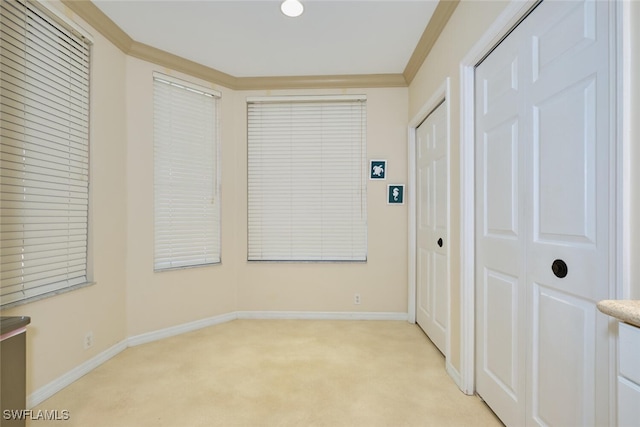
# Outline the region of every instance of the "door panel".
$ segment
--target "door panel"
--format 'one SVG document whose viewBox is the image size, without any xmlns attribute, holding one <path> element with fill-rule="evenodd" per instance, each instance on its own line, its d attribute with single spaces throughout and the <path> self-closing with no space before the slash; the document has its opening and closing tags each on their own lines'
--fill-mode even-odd
<svg viewBox="0 0 640 427">
<path fill-rule="evenodd" d="M 533 72 L 533 81 L 537 80 L 540 74 L 547 72 L 549 66 L 573 54 L 577 51 L 582 51 L 596 40 L 597 26 L 595 1 L 574 1 L 570 2 L 558 3 L 548 2 L 544 5 L 546 14 L 555 17 L 550 20 L 550 24 L 539 30 L 532 36 Z"/>
<path fill-rule="evenodd" d="M 433 304 L 428 291 L 426 291 L 426 287 L 417 288 L 417 313 L 421 312 L 425 319 L 433 319 L 433 312 L 431 308 Z M 428 251 L 423 248 L 418 248 L 418 258 L 417 273 L 418 283 L 423 283 L 427 281 L 428 276 L 430 269 L 430 256 Z M 425 323 L 424 319 L 421 323 Z M 417 321 L 419 325 L 421 322 Z"/>
<path fill-rule="evenodd" d="M 548 2 L 551 8 L 533 12 L 527 42 L 535 47 L 537 39 L 539 50 L 532 50 L 532 58 L 540 57 L 539 72 L 531 82 L 532 158 L 530 181 L 532 222 L 527 247 L 528 261 L 527 284 L 530 288 L 533 337 L 529 351 L 532 360 L 528 388 L 530 406 L 528 418 L 532 424 L 565 425 L 605 425 L 609 423 L 608 412 L 609 387 L 607 370 L 601 368 L 609 366 L 609 348 L 606 331 L 607 319 L 596 310 L 595 303 L 609 297 L 610 228 L 611 182 L 609 83 L 609 2 L 585 1 L 581 2 Z M 565 278 L 557 278 L 550 267 L 556 258 L 566 262 L 568 272 Z"/>
<path fill-rule="evenodd" d="M 507 425 L 608 425 L 609 361 L 606 317 L 598 313 L 594 303 L 609 296 L 611 178 L 609 84 L 609 2 L 589 1 L 543 1 L 476 69 L 476 320 L 476 390 Z M 566 266 L 566 275 L 554 269 L 562 260 Z"/>
<path fill-rule="evenodd" d="M 534 304 L 533 326 L 532 389 L 532 416 L 536 424 L 555 426 L 583 426 L 594 425 L 594 409 L 595 389 L 593 365 L 595 361 L 595 335 L 589 332 L 589 325 L 595 324 L 595 313 L 592 303 L 557 292 L 534 283 Z"/>
<path fill-rule="evenodd" d="M 430 211 L 429 207 L 431 204 L 429 201 L 429 193 L 426 191 L 418 191 L 418 201 L 417 205 L 418 213 L 418 226 L 420 230 L 426 230 L 431 222 L 430 217 Z M 428 164 L 418 168 L 418 183 L 419 189 L 426 189 L 430 188 L 429 170 L 429 166 Z M 420 154 L 417 158 L 421 159 Z"/>
<path fill-rule="evenodd" d="M 436 145 L 434 149 L 435 158 L 433 162 L 434 184 L 433 188 L 434 198 L 434 227 L 437 234 L 445 235 L 448 221 L 447 204 L 447 168 L 448 170 L 446 151 L 446 134 L 441 135 L 436 135 L 435 139 Z M 436 132 L 440 132 L 442 128 L 446 126 L 446 121 L 439 121 L 436 125 Z"/>
<path fill-rule="evenodd" d="M 448 286 L 444 285 L 448 283 L 447 278 L 447 272 L 448 266 L 446 254 L 435 252 L 432 252 L 433 260 L 432 265 L 434 269 L 434 275 L 433 279 L 434 287 L 433 291 L 434 297 L 434 305 L 433 320 L 435 324 L 435 327 L 441 330 L 444 335 L 446 333 L 448 326 L 448 317 L 449 313 L 448 306 Z"/>
<path fill-rule="evenodd" d="M 581 243 L 591 245 L 595 244 L 596 220 L 595 192 L 596 188 L 596 140 L 595 130 L 597 126 L 596 114 L 595 77 L 591 77 L 586 80 L 577 83 L 558 93 L 552 95 L 533 108 L 534 196 L 534 239 L 539 240 L 554 241 L 558 243 Z"/>
<path fill-rule="evenodd" d="M 476 390 L 506 425 L 522 426 L 525 422 L 525 353 L 526 349 L 525 330 L 524 289 L 525 278 L 524 261 L 525 233 L 522 229 L 524 210 L 521 176 L 524 162 L 520 147 L 524 129 L 522 125 L 524 113 L 521 99 L 523 98 L 520 71 L 526 57 L 521 57 L 519 40 L 509 37 L 476 70 L 476 159 L 475 163 L 476 187 Z"/>
<path fill-rule="evenodd" d="M 483 203 L 485 210 L 485 219 L 484 223 L 485 235 L 498 238 L 517 238 L 519 233 L 519 209 L 518 196 L 519 190 L 518 175 L 519 171 L 518 164 L 518 121 L 513 119 L 485 133 L 483 144 L 484 181 L 486 184 Z M 491 165 L 501 165 L 501 167 L 491 167 Z"/>
<path fill-rule="evenodd" d="M 425 120 L 416 130 L 418 187 L 416 192 L 418 197 L 417 206 L 418 211 L 417 250 L 418 255 L 417 278 L 417 299 L 416 316 L 417 322 L 442 353 L 446 355 L 446 336 L 448 329 L 449 305 L 448 262 L 448 143 L 448 134 L 446 114 L 446 101 L 443 101 Z"/>
<path fill-rule="evenodd" d="M 518 374 L 517 370 L 518 360 L 517 310 L 519 286 L 517 277 L 506 275 L 486 268 L 484 278 L 484 304 L 486 308 L 483 321 L 486 344 L 484 348 L 484 364 L 483 369 L 514 401 L 518 401 Z"/>
</svg>

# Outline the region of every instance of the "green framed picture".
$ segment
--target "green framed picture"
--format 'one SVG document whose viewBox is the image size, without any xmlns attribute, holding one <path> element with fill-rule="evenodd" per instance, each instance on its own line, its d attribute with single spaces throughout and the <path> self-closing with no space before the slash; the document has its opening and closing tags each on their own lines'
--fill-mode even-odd
<svg viewBox="0 0 640 427">
<path fill-rule="evenodd" d="M 404 204 L 404 193 L 405 193 L 403 184 L 391 184 L 388 185 L 387 198 L 387 203 L 390 204 L 400 204 L 400 205 Z"/>
<path fill-rule="evenodd" d="M 370 180 L 386 180 L 386 160 L 370 160 Z"/>
</svg>

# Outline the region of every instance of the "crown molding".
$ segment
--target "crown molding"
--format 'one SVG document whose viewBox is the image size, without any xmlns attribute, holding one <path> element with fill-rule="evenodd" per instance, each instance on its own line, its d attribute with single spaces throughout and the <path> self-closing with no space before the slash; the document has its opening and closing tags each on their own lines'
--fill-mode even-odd
<svg viewBox="0 0 640 427">
<path fill-rule="evenodd" d="M 315 89 L 332 88 L 397 87 L 408 87 L 458 4 L 460 0 L 441 0 L 438 5 L 406 67 L 403 74 L 341 75 L 315 76 L 240 77 L 236 77 L 206 66 L 134 40 L 89 0 L 60 0 L 67 8 L 90 25 L 127 55 L 184 73 L 235 90 Z"/>
<path fill-rule="evenodd" d="M 129 52 L 133 43 L 133 39 L 128 35 L 96 6 L 90 0 L 61 0 L 64 5 L 70 10 L 85 21 L 122 51 L 125 53 Z"/>
<path fill-rule="evenodd" d="M 134 41 L 126 54 L 130 56 L 160 65 L 164 67 L 196 77 L 232 89 L 240 89 L 237 78 L 217 70 L 148 45 Z"/>
<path fill-rule="evenodd" d="M 411 84 L 417 73 L 424 62 L 441 33 L 459 4 L 459 0 L 440 0 L 412 55 L 405 68 L 403 75 L 408 85 Z"/>
<path fill-rule="evenodd" d="M 373 74 L 369 75 L 340 75 L 318 76 L 290 76 L 268 77 L 247 77 L 237 78 L 238 86 L 243 90 L 267 90 L 290 89 L 312 89 L 335 88 L 369 88 L 392 87 L 408 87 L 407 83 L 402 74 Z"/>
</svg>

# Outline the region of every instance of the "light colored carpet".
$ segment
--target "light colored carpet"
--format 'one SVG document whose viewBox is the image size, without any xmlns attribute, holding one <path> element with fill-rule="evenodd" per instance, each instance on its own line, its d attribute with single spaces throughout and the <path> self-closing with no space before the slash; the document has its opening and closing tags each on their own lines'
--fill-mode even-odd
<svg viewBox="0 0 640 427">
<path fill-rule="evenodd" d="M 70 420 L 46 423 L 68 427 L 224 426 L 502 426 L 500 422 L 478 397 L 464 395 L 445 372 L 444 358 L 417 326 L 404 322 L 369 321 L 253 320 L 238 320 L 128 349 L 33 409 L 69 410 Z M 32 427 L 45 425 L 40 421 L 32 421 Z"/>
</svg>

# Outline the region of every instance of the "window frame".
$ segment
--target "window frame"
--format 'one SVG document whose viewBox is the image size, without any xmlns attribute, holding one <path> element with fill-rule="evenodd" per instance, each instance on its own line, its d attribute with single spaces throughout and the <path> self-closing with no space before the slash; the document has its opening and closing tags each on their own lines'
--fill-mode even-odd
<svg viewBox="0 0 640 427">
<path fill-rule="evenodd" d="M 72 113 L 60 117 L 60 110 L 51 110 L 61 105 L 62 96 L 49 94 L 46 104 L 41 104 L 26 96 L 28 90 L 32 90 L 35 95 L 35 86 L 33 81 L 27 81 L 26 77 L 33 74 L 24 73 L 25 79 L 23 84 L 6 82 L 1 84 L 3 93 L 6 89 L 25 99 L 21 101 L 14 98 L 14 107 L 19 106 L 17 111 L 22 112 L 23 128 L 20 138 L 12 138 L 17 144 L 22 146 L 23 154 L 22 164 L 27 168 L 27 158 L 32 162 L 40 157 L 43 166 L 53 166 L 53 159 L 61 159 L 68 162 L 68 180 L 67 184 L 54 185 L 50 182 L 48 187 L 57 187 L 46 189 L 47 185 L 30 185 L 23 182 L 22 186 L 15 184 L 10 184 L 12 172 L 3 175 L 3 180 L 8 179 L 7 187 L 22 188 L 25 195 L 22 199 L 23 207 L 18 206 L 21 201 L 14 202 L 18 207 L 8 209 L 18 209 L 13 213 L 19 213 L 19 218 L 26 218 L 29 211 L 33 214 L 36 209 L 42 209 L 51 204 L 47 209 L 54 210 L 56 206 L 60 206 L 63 199 L 67 198 L 68 212 L 72 210 L 71 205 L 76 203 L 71 203 L 72 195 L 62 197 L 61 191 L 71 191 L 71 187 L 80 183 L 85 183 L 80 185 L 80 194 L 84 194 L 80 200 L 85 200 L 79 204 L 84 207 L 78 211 L 74 209 L 73 212 L 81 212 L 84 218 L 81 230 L 81 241 L 82 255 L 69 255 L 55 257 L 66 259 L 54 262 L 55 267 L 52 271 L 50 267 L 42 268 L 55 258 L 50 254 L 42 258 L 39 269 L 37 261 L 31 265 L 25 264 L 24 255 L 22 263 L 20 284 L 5 285 L 5 290 L 10 287 L 21 286 L 21 288 L 7 293 L 1 297 L 0 309 L 6 309 L 68 292 L 91 285 L 92 266 L 91 259 L 91 171 L 91 86 L 92 52 L 93 39 L 90 34 L 54 7 L 43 3 L 26 0 L 11 2 L 10 6 L 3 6 L 3 20 L 12 20 L 14 28 L 24 28 L 27 35 L 23 40 L 15 40 L 24 43 L 19 45 L 13 44 L 13 52 L 21 51 L 25 56 L 15 56 L 24 61 L 20 66 L 25 67 L 31 62 L 31 73 L 38 72 L 42 75 L 43 69 L 35 66 L 31 59 L 28 63 L 27 58 L 35 52 L 48 52 L 48 56 L 41 56 L 48 64 L 52 64 L 54 52 L 43 48 L 43 38 L 39 42 L 33 41 L 36 33 L 45 38 L 49 32 L 50 42 L 54 41 L 53 34 L 57 35 L 56 41 L 64 42 L 55 53 L 55 60 L 69 61 L 63 63 L 66 70 L 73 70 L 82 83 L 80 101 L 81 109 L 81 120 L 79 125 L 81 129 L 81 136 L 75 135 L 76 142 L 71 142 L 71 136 L 62 144 L 68 144 L 67 157 L 58 157 L 63 151 L 54 149 L 52 141 L 33 134 L 33 126 L 27 127 L 27 120 L 37 126 L 43 126 L 52 125 L 54 115 L 48 118 L 39 116 L 38 120 L 33 120 L 39 112 L 47 111 L 49 115 L 54 113 L 57 118 L 67 117 L 70 123 L 79 116 Z M 27 239 L 52 242 L 56 239 L 52 236 L 56 233 L 48 228 L 35 227 L 37 231 L 33 228 L 33 222 L 30 232 L 29 221 L 22 220 L 12 224 L 22 224 L 21 231 L 11 231 L 10 222 L 3 222 L 2 228 L 9 226 L 3 230 L 7 232 L 4 240 L 5 244 L 10 239 L 15 241 L 21 237 L 6 238 L 7 235 L 14 235 L 22 233 L 22 253 L 26 255 L 31 248 L 41 248 L 50 243 L 25 243 Z M 63 262 L 67 263 L 65 279 L 55 279 L 61 276 L 52 274 Z M 77 145 L 79 140 L 80 147 L 84 147 L 85 155 L 79 157 L 75 154 L 71 154 L 73 145 Z M 56 73 L 52 70 L 38 82 L 45 85 L 51 82 Z M 67 227 L 67 244 L 71 245 L 70 241 L 78 234 Z M 73 264 L 75 259 L 81 261 L 80 275 L 74 272 Z M 70 219 L 75 215 L 70 212 L 67 216 L 55 218 L 65 218 L 64 223 L 68 225 L 75 222 Z M 10 151 L 18 147 L 7 142 L 1 149 Z M 13 68 L 10 63 L 8 56 L 3 61 L 3 67 Z M 9 189 L 1 197 L 6 201 L 12 197 Z M 8 128 L 12 127 L 11 121 L 7 121 L 7 127 L 2 129 L 7 132 L 17 132 Z M 32 172 L 34 177 L 40 177 L 43 183 L 47 175 Z M 82 47 L 75 53 L 82 53 L 79 57 L 75 58 L 73 45 Z M 3 36 L 3 43 L 9 43 L 10 36 L 8 32 Z M 80 178 L 71 178 L 78 173 L 72 171 L 78 169 L 87 171 L 79 174 Z M 71 64 L 77 58 L 82 59 L 80 66 Z M 34 285 L 34 276 L 40 276 L 39 284 Z M 11 277 L 18 278 L 14 274 L 9 274 L 4 278 L 11 281 Z M 14 263 L 8 263 L 5 258 L 5 265 L 12 269 Z M 40 205 L 40 207 L 29 207 L 29 203 Z M 63 49 L 69 49 L 68 53 L 61 55 Z M 17 16 L 14 12 L 24 12 L 24 15 Z M 33 279 L 25 280 L 26 275 L 31 275 Z M 33 234 L 39 234 L 39 238 L 33 239 Z M 40 218 L 52 218 L 49 214 Z M 31 286 L 25 287 L 27 282 L 32 282 Z M 4 302 L 10 294 L 8 302 Z M 19 73 L 24 72 L 14 68 Z M 71 246 L 66 246 L 69 252 Z M 26 29 L 32 28 L 31 33 Z M 44 95 L 39 92 L 38 97 Z M 29 193 L 29 189 L 36 190 Z M 36 145 L 44 148 L 35 148 Z M 19 292 L 22 296 L 16 297 Z M 31 130 L 29 136 L 27 130 Z M 4 11 L 7 7 L 6 16 Z M 10 14 L 15 17 L 11 19 Z M 3 110 L 8 107 L 4 105 Z M 20 18 L 19 22 L 15 18 Z M 58 237 L 63 236 L 58 233 Z"/>
<path fill-rule="evenodd" d="M 153 161 L 154 204 L 153 218 L 154 226 L 154 241 L 153 270 L 157 273 L 181 269 L 186 269 L 218 265 L 222 263 L 221 214 L 221 157 L 220 118 L 220 101 L 222 97 L 221 92 L 181 79 L 158 72 L 153 72 L 153 107 L 154 125 L 153 137 L 154 157 Z M 212 261 L 182 263 L 172 258 L 162 263 L 158 259 L 158 245 L 161 245 L 158 238 L 158 160 L 158 144 L 156 124 L 157 115 L 159 107 L 156 103 L 156 80 L 176 88 L 185 90 L 195 94 L 210 97 L 213 101 L 214 116 L 211 121 L 213 129 L 211 136 L 213 145 L 212 151 L 214 158 L 212 165 L 213 169 L 212 176 L 213 180 L 212 187 L 213 194 L 212 198 L 214 206 L 213 218 L 215 231 L 214 240 L 212 244 L 214 248 L 212 254 L 207 253 L 204 257 L 213 257 Z"/>
</svg>

